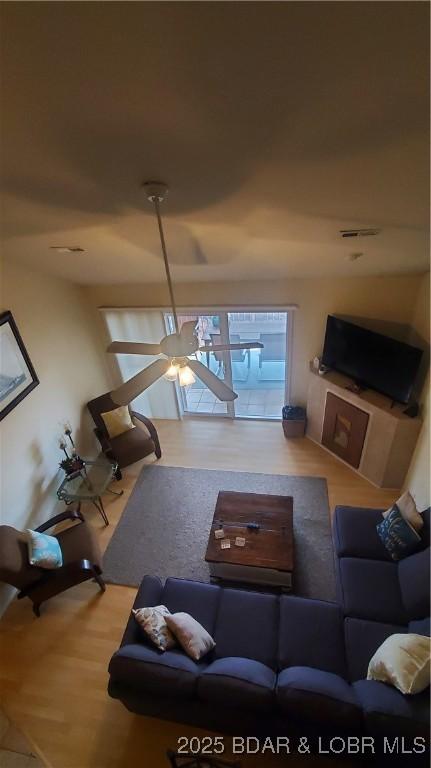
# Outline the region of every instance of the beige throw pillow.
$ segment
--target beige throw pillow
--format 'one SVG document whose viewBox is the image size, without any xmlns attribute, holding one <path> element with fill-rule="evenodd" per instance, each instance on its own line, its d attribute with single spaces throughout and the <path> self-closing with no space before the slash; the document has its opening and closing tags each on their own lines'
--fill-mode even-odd
<svg viewBox="0 0 431 768">
<path fill-rule="evenodd" d="M 399 510 L 402 516 L 416 531 L 420 531 L 424 524 L 422 516 L 417 509 L 415 502 L 410 493 L 407 490 L 395 503 Z M 382 514 L 385 519 L 394 507 L 392 506 Z"/>
<path fill-rule="evenodd" d="M 176 638 L 183 649 L 190 657 L 196 661 L 200 659 L 215 647 L 215 642 L 203 626 L 187 613 L 181 612 L 166 616 L 166 622 L 169 628 Z"/>
<path fill-rule="evenodd" d="M 416 694 L 426 689 L 430 684 L 430 638 L 416 634 L 395 634 L 388 637 L 376 651 L 369 664 L 367 676 L 367 680 L 375 680 L 391 684 L 404 694 Z"/>
<path fill-rule="evenodd" d="M 127 406 L 121 406 L 113 410 L 100 414 L 105 424 L 109 437 L 113 438 L 125 432 L 135 428 L 135 426 L 132 421 L 129 410 Z"/>
<path fill-rule="evenodd" d="M 171 614 L 165 605 L 150 607 L 146 607 L 138 609 L 132 609 L 132 613 L 139 625 L 145 633 L 161 652 L 171 649 L 177 645 L 175 638 L 169 629 L 166 622 L 166 617 Z"/>
</svg>

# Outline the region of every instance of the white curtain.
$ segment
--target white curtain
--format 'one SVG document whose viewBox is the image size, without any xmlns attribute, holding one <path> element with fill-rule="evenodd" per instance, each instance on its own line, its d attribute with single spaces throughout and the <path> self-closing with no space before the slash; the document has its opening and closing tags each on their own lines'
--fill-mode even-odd
<svg viewBox="0 0 431 768">
<path fill-rule="evenodd" d="M 123 310 L 102 310 L 111 341 L 137 341 L 153 343 L 158 343 L 166 334 L 163 312 L 159 311 L 141 310 Z M 162 378 L 133 401 L 132 407 L 144 415 L 155 418 L 163 418 L 178 419 L 178 412 L 175 385 Z M 116 357 L 123 381 L 127 380 L 158 358 L 152 356 L 128 355 L 118 354 Z"/>
</svg>

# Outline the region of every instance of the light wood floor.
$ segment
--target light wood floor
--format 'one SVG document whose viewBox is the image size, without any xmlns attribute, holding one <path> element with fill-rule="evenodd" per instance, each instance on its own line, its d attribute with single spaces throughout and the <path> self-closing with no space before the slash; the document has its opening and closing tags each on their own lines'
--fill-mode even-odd
<svg viewBox="0 0 431 768">
<path fill-rule="evenodd" d="M 109 698 L 106 691 L 108 663 L 121 638 L 135 593 L 135 589 L 110 585 L 102 596 L 94 583 L 88 582 L 50 601 L 43 606 L 41 619 L 34 618 L 29 601 L 12 602 L 1 623 L 1 661 L 0 674 L 2 703 L 6 712 L 38 748 L 51 768 L 121 768 L 139 766 L 167 768 L 166 748 L 175 748 L 179 735 L 204 734 L 196 729 L 132 715 L 120 703 Z M 396 491 L 383 491 L 375 488 L 318 446 L 306 439 L 285 440 L 280 423 L 212 421 L 208 419 L 197 419 L 182 422 L 161 420 L 158 425 L 163 452 L 161 464 L 189 467 L 214 468 L 271 473 L 321 476 L 327 478 L 331 509 L 341 503 L 365 506 L 387 506 L 398 496 Z M 104 548 L 113 533 L 142 464 L 138 464 L 126 472 L 121 484 L 125 491 L 122 498 L 106 497 L 106 508 L 111 524 L 106 529 L 96 511 L 89 507 L 85 514 L 94 526 Z M 286 763 L 286 756 L 282 761 L 267 756 L 241 759 L 242 766 L 265 768 Z M 303 765 L 309 759 L 303 758 L 290 763 Z"/>
</svg>

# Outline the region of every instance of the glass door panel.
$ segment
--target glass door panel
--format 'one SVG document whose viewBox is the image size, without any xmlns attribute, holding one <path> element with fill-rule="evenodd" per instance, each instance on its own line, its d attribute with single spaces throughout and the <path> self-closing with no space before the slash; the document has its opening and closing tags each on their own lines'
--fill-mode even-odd
<svg viewBox="0 0 431 768">
<path fill-rule="evenodd" d="M 196 354 L 197 359 L 215 375 L 226 382 L 239 395 L 235 401 L 227 403 L 220 402 L 212 392 L 198 379 L 189 387 L 176 387 L 181 410 L 186 414 L 199 414 L 246 418 L 280 419 L 282 408 L 286 401 L 286 388 L 288 349 L 288 312 L 267 312 L 263 311 L 233 312 L 220 311 L 214 314 L 179 314 L 180 328 L 185 321 L 196 320 L 198 337 L 201 346 L 256 341 L 263 343 L 262 349 L 205 352 Z M 166 318 L 167 333 L 174 333 L 173 316 L 167 313 Z"/>
<path fill-rule="evenodd" d="M 220 402 L 212 392 L 205 385 L 200 379 L 196 378 L 196 382 L 188 387 L 177 387 L 178 394 L 183 413 L 188 414 L 228 415 L 227 403 Z M 197 333 L 200 346 L 221 343 L 222 321 L 220 314 L 196 314 L 192 315 L 178 314 L 180 329 L 184 322 L 196 319 L 197 323 Z M 197 351 L 196 358 L 219 378 L 225 381 L 229 366 L 226 362 L 226 353 L 210 352 L 201 353 Z M 175 332 L 172 314 L 166 315 L 167 329 L 169 333 Z"/>
<path fill-rule="evenodd" d="M 239 396 L 234 402 L 235 416 L 248 417 L 281 418 L 281 410 L 285 402 L 286 377 L 287 335 L 288 312 L 261 312 L 234 312 L 228 313 L 229 338 L 232 343 L 255 341 L 260 341 L 264 345 L 263 349 L 245 350 L 236 350 L 231 352 L 231 363 L 233 388 Z"/>
</svg>

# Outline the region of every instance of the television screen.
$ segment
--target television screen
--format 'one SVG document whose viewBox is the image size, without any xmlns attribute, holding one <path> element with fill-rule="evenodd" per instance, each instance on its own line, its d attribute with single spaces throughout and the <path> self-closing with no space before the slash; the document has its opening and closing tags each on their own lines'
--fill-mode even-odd
<svg viewBox="0 0 431 768">
<path fill-rule="evenodd" d="M 410 399 L 420 363 L 422 354 L 420 349 L 381 334 L 373 332 L 349 322 L 330 315 L 327 322 L 322 362 L 325 366 L 343 373 L 362 386 L 374 389 L 400 403 L 407 403 Z"/>
</svg>

